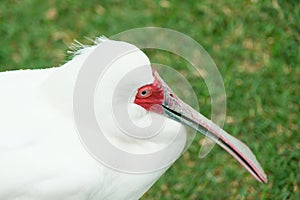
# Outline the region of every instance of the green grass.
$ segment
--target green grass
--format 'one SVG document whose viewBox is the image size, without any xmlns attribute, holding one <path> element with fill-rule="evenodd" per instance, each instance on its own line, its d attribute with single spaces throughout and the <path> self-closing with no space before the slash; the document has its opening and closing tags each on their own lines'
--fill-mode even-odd
<svg viewBox="0 0 300 200">
<path fill-rule="evenodd" d="M 66 52 L 73 39 L 85 41 L 84 37 L 93 37 L 101 35 L 110 36 L 128 29 L 146 26 L 156 26 L 174 29 L 190 36 L 203 45 L 215 61 L 224 80 L 227 96 L 227 122 L 224 129 L 246 142 L 255 153 L 268 175 L 269 181 L 266 185 L 258 183 L 229 155 L 217 147 L 205 159 L 198 159 L 199 141 L 202 137 L 198 136 L 190 148 L 146 194 L 142 199 L 298 199 L 300 195 L 300 138 L 299 133 L 300 65 L 300 3 L 296 1 L 254 1 L 186 1 L 132 1 L 92 1 L 50 0 L 46 1 L 30 0 L 9 0 L 0 2 L 0 71 L 58 66 L 66 61 Z M 202 80 L 193 81 L 193 86 L 197 93 L 202 113 L 209 116 L 210 112 L 209 95 Z M 153 61 L 175 66 L 186 65 L 184 61 L 179 61 L 167 53 L 149 51 L 149 55 Z"/>
</svg>

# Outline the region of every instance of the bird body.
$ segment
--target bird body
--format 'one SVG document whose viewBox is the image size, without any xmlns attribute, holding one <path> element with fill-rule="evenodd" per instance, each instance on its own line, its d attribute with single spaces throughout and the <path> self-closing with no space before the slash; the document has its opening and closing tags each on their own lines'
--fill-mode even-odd
<svg viewBox="0 0 300 200">
<path fill-rule="evenodd" d="M 88 56 L 90 51 L 86 51 L 61 67 L 39 70 L 21 70 L 0 73 L 0 122 L 0 199 L 20 199 L 24 200 L 59 199 L 139 199 L 163 173 L 167 168 L 152 173 L 144 174 L 130 174 L 112 169 L 96 161 L 86 150 L 83 146 L 77 133 L 72 111 L 72 92 L 78 70 L 84 59 Z M 152 146 L 150 142 L 143 150 L 147 151 Z M 143 119 L 143 111 L 136 118 Z M 178 124 L 175 128 L 180 128 L 179 122 Z M 139 144 L 139 150 L 143 149 Z"/>
</svg>

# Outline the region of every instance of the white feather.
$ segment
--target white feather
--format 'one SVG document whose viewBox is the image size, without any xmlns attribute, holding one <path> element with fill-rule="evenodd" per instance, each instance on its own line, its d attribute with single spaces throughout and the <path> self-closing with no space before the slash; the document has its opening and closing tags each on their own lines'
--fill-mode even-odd
<svg viewBox="0 0 300 200">
<path fill-rule="evenodd" d="M 139 199 L 164 172 L 167 168 L 148 174 L 128 174 L 113 170 L 97 162 L 85 149 L 81 143 L 74 122 L 72 112 L 72 98 L 75 81 L 79 70 L 85 59 L 96 46 L 87 47 L 78 44 L 74 58 L 61 67 L 41 70 L 23 70 L 0 73 L 0 194 L 0 199 L 16 199 L 28 200 L 55 199 L 73 200 L 80 199 Z M 101 112 L 96 113 L 100 120 L 107 120 L 106 125 L 108 125 L 106 133 L 110 140 L 129 151 L 139 151 L 150 152 L 161 148 L 173 137 L 172 133 L 179 130 L 184 134 L 185 130 L 181 125 L 171 120 L 167 120 L 167 126 L 162 130 L 166 133 L 159 140 L 140 142 L 117 136 L 119 135 L 114 127 L 109 127 L 110 119 L 110 109 L 104 105 L 110 99 L 104 99 L 98 96 L 99 100 L 104 104 L 97 105 Z M 138 123 L 144 122 L 147 118 L 147 113 L 137 106 L 132 105 L 132 118 Z M 120 76 L 113 68 L 118 67 L 116 63 L 101 84 L 107 85 L 111 84 L 108 80 L 117 80 Z M 149 59 L 140 51 L 133 55 L 140 63 L 149 64 Z M 95 42 L 97 46 L 107 39 L 99 38 Z M 133 62 L 127 59 L 125 65 L 130 67 Z M 182 141 L 176 148 L 183 148 L 185 141 Z M 79 46 L 84 49 L 78 50 Z"/>
</svg>

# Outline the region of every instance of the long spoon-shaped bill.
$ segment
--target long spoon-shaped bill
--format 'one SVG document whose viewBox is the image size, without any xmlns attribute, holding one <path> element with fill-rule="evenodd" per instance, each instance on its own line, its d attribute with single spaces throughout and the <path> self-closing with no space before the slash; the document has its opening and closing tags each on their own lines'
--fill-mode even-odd
<svg viewBox="0 0 300 200">
<path fill-rule="evenodd" d="M 163 113 L 166 116 L 190 127 L 198 132 L 203 134 L 208 137 L 219 145 L 234 157 L 250 174 L 260 182 L 267 183 L 267 177 L 252 151 L 242 142 L 236 138 L 226 132 L 211 121 L 185 103 L 176 96 L 170 88 L 162 81 L 163 86 L 164 90 L 164 102 L 162 103 Z"/>
</svg>

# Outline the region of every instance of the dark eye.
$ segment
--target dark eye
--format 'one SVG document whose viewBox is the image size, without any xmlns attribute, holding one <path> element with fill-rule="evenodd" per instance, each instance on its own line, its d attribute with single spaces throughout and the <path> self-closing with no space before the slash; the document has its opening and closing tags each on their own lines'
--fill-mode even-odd
<svg viewBox="0 0 300 200">
<path fill-rule="evenodd" d="M 148 89 L 143 89 L 145 90 L 141 90 L 139 94 L 141 98 L 142 97 L 147 97 L 151 95 L 151 91 Z"/>
</svg>

